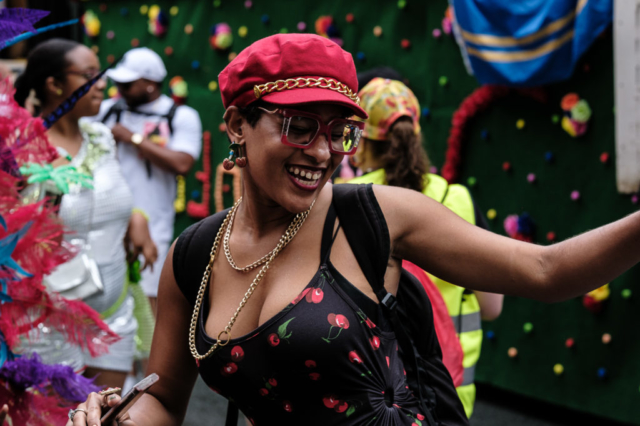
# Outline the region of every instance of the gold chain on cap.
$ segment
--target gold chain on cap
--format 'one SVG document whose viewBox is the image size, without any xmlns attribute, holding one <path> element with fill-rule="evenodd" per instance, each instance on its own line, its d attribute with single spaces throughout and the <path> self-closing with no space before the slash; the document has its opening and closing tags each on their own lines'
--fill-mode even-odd
<svg viewBox="0 0 640 426">
<path fill-rule="evenodd" d="M 278 80 L 276 81 L 254 86 L 254 92 L 256 99 L 258 99 L 266 94 L 276 91 L 280 91 L 301 88 L 312 87 L 332 90 L 344 95 L 354 102 L 359 105 L 360 101 L 359 97 L 346 85 L 334 79 L 320 77 L 322 78 L 292 78 L 284 80 Z"/>
</svg>

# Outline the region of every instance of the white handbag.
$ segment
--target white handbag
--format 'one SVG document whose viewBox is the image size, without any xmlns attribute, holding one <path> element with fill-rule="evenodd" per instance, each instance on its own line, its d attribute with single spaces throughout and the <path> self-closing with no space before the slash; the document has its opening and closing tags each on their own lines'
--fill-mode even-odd
<svg viewBox="0 0 640 426">
<path fill-rule="evenodd" d="M 90 247 L 82 240 L 71 240 L 71 244 L 78 248 L 76 256 L 69 261 L 60 265 L 50 274 L 44 277 L 43 281 L 46 287 L 50 290 L 58 293 L 65 298 L 73 300 L 79 299 L 81 300 L 103 291 L 104 287 L 101 278 L 97 263 L 90 257 Z"/>
</svg>

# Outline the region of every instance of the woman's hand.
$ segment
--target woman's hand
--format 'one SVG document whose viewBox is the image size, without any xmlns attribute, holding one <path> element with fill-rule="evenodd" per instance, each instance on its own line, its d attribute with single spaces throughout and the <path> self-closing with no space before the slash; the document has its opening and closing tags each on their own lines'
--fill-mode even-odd
<svg viewBox="0 0 640 426">
<path fill-rule="evenodd" d="M 120 401 L 121 397 L 115 394 L 107 396 L 100 395 L 99 393 L 91 393 L 85 402 L 78 405 L 77 410 L 84 410 L 82 411 L 76 411 L 73 420 L 69 420 L 65 426 L 136 426 L 136 423 L 131 420 L 128 414 L 125 414 L 119 422 L 114 421 L 109 425 L 102 425 L 100 421 L 101 417 L 112 407 L 116 405 Z"/>
<path fill-rule="evenodd" d="M 144 270 L 148 265 L 152 268 L 158 256 L 157 248 L 150 235 L 147 219 L 141 212 L 134 211 L 131 216 L 129 226 L 125 240 L 125 247 L 129 254 L 128 258 L 129 262 L 133 262 L 141 253 L 145 260 L 144 264 L 141 270 Z"/>
</svg>

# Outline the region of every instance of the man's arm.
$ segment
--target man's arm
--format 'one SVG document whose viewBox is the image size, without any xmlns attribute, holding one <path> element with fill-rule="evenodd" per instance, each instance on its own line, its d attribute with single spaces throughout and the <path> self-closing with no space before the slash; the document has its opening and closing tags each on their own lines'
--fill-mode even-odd
<svg viewBox="0 0 640 426">
<path fill-rule="evenodd" d="M 141 156 L 159 167 L 176 174 L 187 174 L 196 160 L 190 155 L 183 152 L 174 151 L 166 147 L 161 146 L 153 142 L 146 137 L 138 144 L 134 144 L 132 140 L 134 133 L 118 122 L 112 128 L 112 132 L 115 139 L 120 142 L 130 144 L 136 147 Z"/>
</svg>

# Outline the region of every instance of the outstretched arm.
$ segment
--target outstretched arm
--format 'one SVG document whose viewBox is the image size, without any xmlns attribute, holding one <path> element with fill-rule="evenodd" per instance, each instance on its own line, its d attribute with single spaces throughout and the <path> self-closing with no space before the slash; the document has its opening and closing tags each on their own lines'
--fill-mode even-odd
<svg viewBox="0 0 640 426">
<path fill-rule="evenodd" d="M 178 287 L 173 274 L 173 258 L 174 242 L 169 251 L 160 278 L 157 321 L 153 338 L 149 364 L 146 374 L 157 373 L 160 379 L 130 410 L 130 416 L 137 426 L 169 426 L 182 424 L 193 387 L 198 374 L 196 364 L 189 351 L 188 333 L 192 310 L 190 305 Z"/>
<path fill-rule="evenodd" d="M 473 290 L 514 295 L 550 302 L 560 301 L 583 294 L 610 281 L 640 261 L 640 213 L 635 213 L 625 218 L 570 239 L 550 246 L 541 246 L 522 242 L 485 231 L 468 223 L 438 203 L 414 191 L 374 185 L 374 191 L 389 227 L 392 250 L 392 256 L 408 260 L 443 279 Z"/>
</svg>

